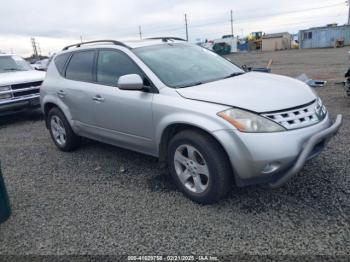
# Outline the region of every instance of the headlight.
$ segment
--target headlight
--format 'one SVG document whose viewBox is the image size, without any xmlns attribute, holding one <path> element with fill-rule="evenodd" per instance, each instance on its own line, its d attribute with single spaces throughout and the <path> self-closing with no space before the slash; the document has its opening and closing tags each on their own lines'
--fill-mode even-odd
<svg viewBox="0 0 350 262">
<path fill-rule="evenodd" d="M 318 106 L 322 107 L 323 105 L 323 103 L 320 97 L 317 97 L 316 103 L 317 101 Z"/>
<path fill-rule="evenodd" d="M 274 132 L 286 131 L 286 129 L 280 125 L 266 118 L 250 112 L 239 109 L 233 108 L 218 113 L 218 115 L 230 123 L 239 130 L 243 132 L 253 133 L 257 133 Z"/>
<path fill-rule="evenodd" d="M 322 101 L 320 97 L 318 97 L 316 101 L 315 112 L 317 116 L 320 121 L 324 119 L 325 118 L 327 114 L 327 110 Z"/>
<path fill-rule="evenodd" d="M 12 94 L 10 93 L 1 94 L 1 92 L 8 91 L 12 90 L 11 89 L 11 87 L 9 86 L 0 86 L 0 99 L 7 99 L 12 97 Z"/>
</svg>

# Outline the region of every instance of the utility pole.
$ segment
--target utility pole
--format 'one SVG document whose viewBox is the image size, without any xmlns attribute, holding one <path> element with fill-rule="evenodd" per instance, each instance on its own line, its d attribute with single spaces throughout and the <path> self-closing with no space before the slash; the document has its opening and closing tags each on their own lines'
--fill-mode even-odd
<svg viewBox="0 0 350 262">
<path fill-rule="evenodd" d="M 81 43 L 83 43 L 83 39 L 82 35 L 80 35 L 80 39 Z"/>
<path fill-rule="evenodd" d="M 232 9 L 230 13 L 231 17 L 231 35 L 233 38 L 233 13 Z"/>
<path fill-rule="evenodd" d="M 188 43 L 189 38 L 188 37 L 188 27 L 187 14 L 185 14 L 185 21 L 186 35 L 186 40 Z"/>
<path fill-rule="evenodd" d="M 348 13 L 348 25 L 350 25 L 350 0 L 347 0 L 346 2 L 349 8 Z"/>
<path fill-rule="evenodd" d="M 142 32 L 141 25 L 139 25 L 139 32 L 140 40 L 142 40 Z"/>
<path fill-rule="evenodd" d="M 37 58 L 38 56 L 38 52 L 35 39 L 34 36 L 32 39 L 31 37 L 32 48 L 33 46 L 34 57 Z"/>
</svg>

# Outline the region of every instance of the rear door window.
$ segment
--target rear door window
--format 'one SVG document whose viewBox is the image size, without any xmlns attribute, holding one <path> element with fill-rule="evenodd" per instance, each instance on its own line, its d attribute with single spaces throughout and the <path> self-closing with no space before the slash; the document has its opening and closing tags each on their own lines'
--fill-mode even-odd
<svg viewBox="0 0 350 262">
<path fill-rule="evenodd" d="M 72 57 L 70 60 L 66 70 L 66 77 L 73 80 L 91 82 L 93 81 L 93 68 L 95 52 L 94 50 L 90 51 L 85 51 L 73 53 Z"/>
</svg>

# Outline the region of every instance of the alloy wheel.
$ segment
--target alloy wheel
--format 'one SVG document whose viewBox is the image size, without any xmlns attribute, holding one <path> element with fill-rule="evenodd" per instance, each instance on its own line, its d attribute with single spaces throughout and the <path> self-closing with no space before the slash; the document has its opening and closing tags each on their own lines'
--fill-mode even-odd
<svg viewBox="0 0 350 262">
<path fill-rule="evenodd" d="M 64 146 L 66 142 L 67 137 L 66 136 L 66 131 L 62 121 L 61 120 L 58 116 L 54 115 L 54 117 L 53 115 L 50 122 L 51 126 L 51 129 L 53 136 L 55 140 L 60 146 Z"/>
<path fill-rule="evenodd" d="M 190 145 L 180 145 L 176 150 L 174 156 L 174 160 L 175 170 L 178 177 L 181 183 L 190 191 L 194 193 L 202 193 L 208 188 L 209 184 L 210 175 L 208 166 L 204 158 L 198 149 Z"/>
</svg>

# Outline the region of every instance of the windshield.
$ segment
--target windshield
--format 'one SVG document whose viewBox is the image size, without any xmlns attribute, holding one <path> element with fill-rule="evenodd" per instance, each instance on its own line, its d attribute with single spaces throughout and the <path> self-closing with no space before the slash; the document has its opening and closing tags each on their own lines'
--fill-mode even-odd
<svg viewBox="0 0 350 262">
<path fill-rule="evenodd" d="M 33 70 L 31 66 L 23 59 L 21 57 L 15 56 L 0 56 L 0 73 L 2 73 L 14 71 L 24 71 Z"/>
<path fill-rule="evenodd" d="M 224 58 L 204 48 L 198 46 L 185 44 L 165 44 L 161 45 L 144 47 L 134 49 L 134 53 L 168 86 L 178 88 L 196 85 L 221 79 L 244 73 L 244 71 Z"/>
</svg>

